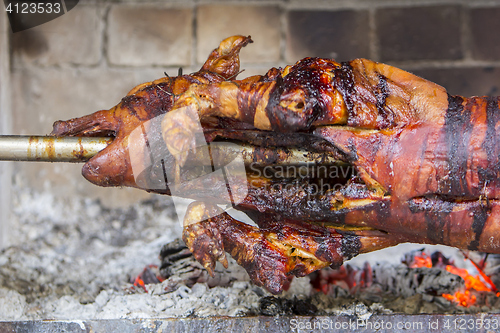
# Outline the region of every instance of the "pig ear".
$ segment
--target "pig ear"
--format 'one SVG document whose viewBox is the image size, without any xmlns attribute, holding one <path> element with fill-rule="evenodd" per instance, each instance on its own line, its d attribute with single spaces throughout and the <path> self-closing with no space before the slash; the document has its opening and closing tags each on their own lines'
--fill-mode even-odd
<svg viewBox="0 0 500 333">
<path fill-rule="evenodd" d="M 239 53 L 241 48 L 252 42 L 250 36 L 247 37 L 243 36 L 233 36 L 223 40 L 220 44 L 218 48 L 213 50 L 200 71 L 206 71 L 218 74 L 227 80 L 234 79 L 238 73 L 240 66 Z"/>
<path fill-rule="evenodd" d="M 120 123 L 114 119 L 114 107 L 110 110 L 105 110 L 96 112 L 92 114 L 77 118 L 75 118 L 65 121 L 56 121 L 53 125 L 53 129 L 50 135 L 57 136 L 99 136 L 114 135 L 118 132 Z"/>
<path fill-rule="evenodd" d="M 448 94 L 444 88 L 434 83 L 408 72 L 392 66 L 364 59 L 356 59 L 349 62 L 353 72 L 355 88 L 359 100 L 354 104 L 350 121 L 351 126 L 364 126 L 376 124 L 375 128 L 388 128 L 399 127 L 418 122 L 436 123 L 442 119 L 448 108 Z"/>
</svg>

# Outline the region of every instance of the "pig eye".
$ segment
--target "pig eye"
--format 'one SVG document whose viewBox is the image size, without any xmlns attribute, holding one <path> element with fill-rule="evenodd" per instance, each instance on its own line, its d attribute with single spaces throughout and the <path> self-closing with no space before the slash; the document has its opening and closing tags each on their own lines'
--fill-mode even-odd
<svg viewBox="0 0 500 333">
<path fill-rule="evenodd" d="M 280 106 L 286 109 L 291 111 L 298 112 L 302 111 L 304 109 L 305 105 L 304 101 L 287 100 L 283 100 L 280 102 Z"/>
<path fill-rule="evenodd" d="M 281 96 L 279 105 L 283 108 L 287 109 L 294 112 L 300 112 L 304 109 L 306 105 L 305 100 L 306 97 L 304 91 L 300 90 L 297 90 L 286 93 L 285 93 Z"/>
</svg>

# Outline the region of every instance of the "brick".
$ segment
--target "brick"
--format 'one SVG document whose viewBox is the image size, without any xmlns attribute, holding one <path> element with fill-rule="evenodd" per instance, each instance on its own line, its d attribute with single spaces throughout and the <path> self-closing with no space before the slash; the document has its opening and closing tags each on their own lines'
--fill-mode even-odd
<svg viewBox="0 0 500 333">
<path fill-rule="evenodd" d="M 455 95 L 460 95 L 468 97 L 473 96 L 495 96 L 500 95 L 500 67 L 474 68 L 468 67 L 466 68 L 430 69 L 415 70 L 413 73 L 441 85 L 447 89 L 448 93 Z"/>
<path fill-rule="evenodd" d="M 470 10 L 471 47 L 472 54 L 475 59 L 484 60 L 500 60 L 500 35 L 496 32 L 500 31 L 500 8 L 475 8 Z"/>
<path fill-rule="evenodd" d="M 14 67 L 21 67 L 27 65 L 48 66 L 69 64 L 84 65 L 94 65 L 98 63 L 101 58 L 102 34 L 101 32 L 102 26 L 101 16 L 99 8 L 87 6 L 78 6 L 66 14 L 42 25 L 20 32 L 12 34 L 11 40 L 13 61 Z"/>
<path fill-rule="evenodd" d="M 249 45 L 242 50 L 241 57 L 242 68 L 244 68 L 246 63 L 277 63 L 280 59 L 280 48 L 281 10 L 275 6 L 202 5 L 198 8 L 197 25 L 197 62 L 203 63 L 211 51 L 219 45 L 220 41 L 227 37 L 234 35 L 251 35 L 254 43 Z"/>
<path fill-rule="evenodd" d="M 380 46 L 380 61 L 427 60 L 460 59 L 462 56 L 460 28 L 461 24 L 461 8 L 457 6 L 426 6 L 428 7 L 388 8 L 377 10 L 376 17 L 377 34 Z"/>
<path fill-rule="evenodd" d="M 45 134 L 51 131 L 52 123 L 58 119 L 65 119 L 84 115 L 102 109 L 107 109 L 118 103 L 121 99 L 131 88 L 140 83 L 137 79 L 138 73 L 131 70 L 123 71 L 116 69 L 105 70 L 96 68 L 82 70 L 72 69 L 59 70 L 55 69 L 33 69 L 17 70 L 12 73 L 13 132 L 20 134 Z M 158 77 L 163 76 L 160 70 L 158 70 Z"/>
<path fill-rule="evenodd" d="M 117 5 L 112 7 L 109 13 L 107 34 L 108 38 L 108 58 L 111 63 L 117 65 L 142 66 L 154 65 L 171 66 L 189 66 L 191 61 L 192 27 L 192 9 L 158 8 L 147 6 L 136 7 L 138 6 Z"/>
<path fill-rule="evenodd" d="M 305 57 L 316 57 L 333 58 L 339 61 L 345 61 L 361 57 L 370 58 L 369 43 L 369 19 L 367 11 L 342 10 L 343 11 L 315 11 L 295 10 L 289 12 L 287 16 L 288 26 L 286 37 L 287 44 L 286 53 L 286 61 L 293 62 Z"/>
</svg>

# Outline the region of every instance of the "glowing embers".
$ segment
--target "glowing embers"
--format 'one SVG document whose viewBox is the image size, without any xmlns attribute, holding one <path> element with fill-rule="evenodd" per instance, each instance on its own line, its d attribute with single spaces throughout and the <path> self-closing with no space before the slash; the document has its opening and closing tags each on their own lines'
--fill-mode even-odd
<svg viewBox="0 0 500 333">
<path fill-rule="evenodd" d="M 423 267 L 432 268 L 433 266 L 431 257 L 429 256 L 424 252 L 422 252 L 421 255 L 415 255 L 412 262 L 407 265 L 411 268 Z"/>
<path fill-rule="evenodd" d="M 147 291 L 146 284 L 159 283 L 165 280 L 159 273 L 159 269 L 157 265 L 150 264 L 145 267 L 142 272 L 130 281 L 134 286 L 138 288 L 142 288 L 146 293 Z"/>
<path fill-rule="evenodd" d="M 326 295 L 334 293 L 334 286 L 337 286 L 349 291 L 352 295 L 371 286 L 373 282 L 373 273 L 372 268 L 368 262 L 365 262 L 364 266 L 361 270 L 348 265 L 343 265 L 336 269 L 325 269 L 315 272 L 314 278 L 311 278 L 311 283 L 314 289 L 325 294 Z"/>
<path fill-rule="evenodd" d="M 473 276 L 465 269 L 461 269 L 451 265 L 446 266 L 446 270 L 463 278 L 465 282 L 465 290 L 460 290 L 454 293 L 453 295 L 449 294 L 443 294 L 442 296 L 447 299 L 454 302 L 458 303 L 459 305 L 467 307 L 476 303 L 477 297 L 471 293 L 471 290 L 491 292 L 497 291 L 497 288 L 489 278 L 484 283 L 479 275 Z M 497 297 L 500 296 L 500 293 L 497 292 Z"/>
<path fill-rule="evenodd" d="M 432 258 L 422 251 L 421 253 L 414 256 L 413 261 L 408 267 L 429 267 L 444 266 L 446 271 L 459 276 L 464 280 L 465 285 L 454 293 L 453 294 L 443 293 L 441 296 L 450 301 L 464 307 L 468 307 L 475 304 L 477 300 L 476 292 L 496 292 L 496 296 L 499 297 L 500 295 L 495 285 L 492 281 L 484 272 L 481 266 L 484 266 L 484 259 L 482 265 L 476 263 L 465 255 L 465 259 L 470 261 L 480 274 L 474 276 L 466 269 L 456 267 L 453 262 L 449 260 L 440 253 L 436 251 L 432 256 Z"/>
<path fill-rule="evenodd" d="M 496 304 L 500 304 L 500 294 L 495 285 L 485 271 L 494 276 L 498 270 L 498 257 L 490 255 L 486 266 L 486 259 L 478 260 L 479 253 L 470 253 L 476 261 L 470 260 L 464 252 L 465 259 L 464 263 L 468 269 L 464 269 L 456 266 L 455 262 L 438 251 L 431 254 L 422 250 L 406 253 L 400 265 L 384 261 L 367 263 L 362 267 L 357 267 L 346 264 L 337 269 L 323 269 L 311 275 L 311 283 L 314 290 L 328 296 L 339 297 L 361 300 L 370 306 L 375 303 L 384 304 L 395 312 L 416 313 L 452 313 L 465 311 L 472 313 L 481 309 L 485 306 L 489 308 L 495 308 Z"/>
</svg>

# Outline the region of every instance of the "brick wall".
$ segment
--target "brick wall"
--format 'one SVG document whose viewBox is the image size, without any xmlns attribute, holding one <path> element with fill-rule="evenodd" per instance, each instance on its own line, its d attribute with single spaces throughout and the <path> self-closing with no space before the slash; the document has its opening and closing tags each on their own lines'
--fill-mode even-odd
<svg viewBox="0 0 500 333">
<path fill-rule="evenodd" d="M 78 6 L 64 16 L 41 26 L 15 34 L 1 33 L 10 37 L 13 134 L 47 134 L 54 120 L 75 117 L 113 106 L 136 84 L 163 76 L 163 71 L 175 76 L 179 66 L 190 72 L 198 69 L 207 55 L 223 38 L 235 34 L 252 35 L 254 42 L 242 51 L 243 76 L 264 73 L 270 66 L 284 66 L 306 56 L 333 57 L 340 61 L 363 57 L 396 65 L 443 85 L 453 94 L 473 95 L 500 94 L 500 1 L 407 0 L 363 0 L 213 1 L 88 1 L 81 0 Z M 72 196 L 99 198 L 107 205 L 126 205 L 148 197 L 147 193 L 130 189 L 102 189 L 87 183 L 80 175 L 80 165 L 15 163 L 14 188 L 52 192 L 60 201 Z"/>
</svg>

